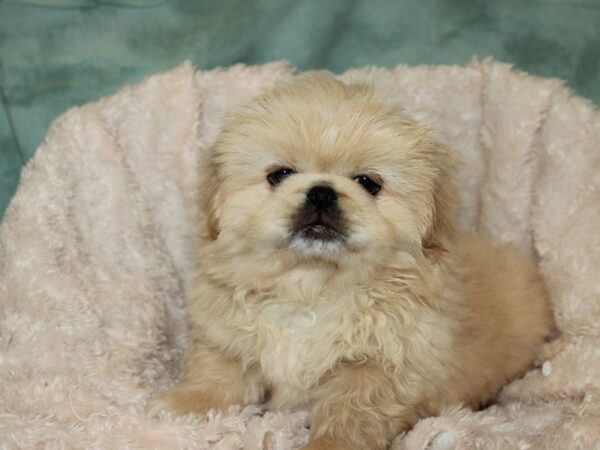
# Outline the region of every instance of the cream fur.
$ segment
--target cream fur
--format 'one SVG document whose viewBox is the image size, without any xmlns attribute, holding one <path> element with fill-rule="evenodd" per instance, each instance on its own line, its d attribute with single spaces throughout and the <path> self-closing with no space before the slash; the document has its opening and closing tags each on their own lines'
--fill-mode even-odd
<svg viewBox="0 0 600 450">
<path fill-rule="evenodd" d="M 198 183 L 198 159 L 220 133 L 224 112 L 292 73 L 284 64 L 260 66 L 203 72 L 186 65 L 168 73 L 158 75 L 102 101 L 71 110 L 55 122 L 46 139 L 22 174 L 21 183 L 0 227 L 0 445 L 4 448 L 247 448 L 297 449 L 307 443 L 306 410 L 294 413 L 268 412 L 260 417 L 252 407 L 202 417 L 161 415 L 159 420 L 146 417 L 146 401 L 175 382 L 186 341 L 184 300 L 195 253 L 193 228 L 199 219 L 194 188 Z M 600 266 L 599 201 L 600 116 L 591 104 L 574 96 L 557 81 L 527 76 L 493 60 L 461 67 L 398 67 L 392 70 L 363 67 L 340 76 L 344 81 L 372 83 L 390 106 L 402 105 L 410 116 L 440 131 L 437 137 L 462 155 L 457 184 L 461 202 L 459 228 L 464 231 L 480 230 L 497 242 L 512 242 L 539 267 L 551 297 L 560 333 L 559 339 L 545 346 L 537 359 L 539 366 L 505 387 L 490 407 L 474 412 L 465 407 L 444 409 L 439 416 L 422 420 L 394 441 L 392 449 L 559 448 L 593 448 L 600 439 L 600 366 L 598 359 Z"/>
<path fill-rule="evenodd" d="M 483 239 L 455 234 L 456 197 L 454 184 L 455 166 L 451 152 L 430 136 L 429 131 L 383 103 L 365 84 L 347 85 L 324 73 L 315 73 L 282 85 L 231 114 L 206 160 L 207 221 L 200 224 L 196 271 L 189 294 L 190 332 L 186 359 L 180 382 L 153 402 L 151 411 L 165 409 L 181 414 L 227 408 L 232 404 L 267 401 L 269 409 L 291 410 L 304 407 L 312 409 L 311 442 L 307 448 L 339 448 L 385 449 L 395 436 L 413 426 L 419 418 L 439 414 L 444 407 L 467 405 L 477 408 L 491 399 L 503 384 L 528 370 L 552 327 L 552 316 L 541 277 L 512 249 L 496 250 Z M 342 223 L 348 227 L 345 241 L 313 244 L 302 237 L 290 238 L 294 214 L 302 209 L 311 186 L 329 185 L 337 194 Z M 351 177 L 365 173 L 382 183 L 382 189 L 374 198 Z M 297 172 L 275 187 L 270 185 L 266 176 L 278 167 L 290 167 Z"/>
</svg>

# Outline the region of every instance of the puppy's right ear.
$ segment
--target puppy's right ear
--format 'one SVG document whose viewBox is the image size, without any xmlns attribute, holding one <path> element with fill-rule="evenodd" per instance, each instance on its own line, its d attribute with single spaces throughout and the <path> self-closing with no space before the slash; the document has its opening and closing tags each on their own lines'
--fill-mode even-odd
<svg viewBox="0 0 600 450">
<path fill-rule="evenodd" d="M 430 254 L 434 254 L 440 250 L 444 251 L 444 243 L 454 238 L 456 233 L 456 220 L 458 205 L 458 192 L 455 184 L 458 162 L 453 154 L 447 146 L 434 139 L 428 138 L 429 143 L 425 144 L 431 149 L 429 151 L 434 170 L 433 212 L 432 223 L 426 235 L 423 240 L 423 248 Z"/>
<path fill-rule="evenodd" d="M 208 156 L 203 172 L 203 184 L 201 188 L 204 192 L 203 198 L 204 200 L 204 210 L 206 214 L 206 225 L 209 239 L 215 240 L 218 238 L 220 230 L 220 221 L 221 185 L 218 170 L 218 166 L 212 158 Z"/>
</svg>

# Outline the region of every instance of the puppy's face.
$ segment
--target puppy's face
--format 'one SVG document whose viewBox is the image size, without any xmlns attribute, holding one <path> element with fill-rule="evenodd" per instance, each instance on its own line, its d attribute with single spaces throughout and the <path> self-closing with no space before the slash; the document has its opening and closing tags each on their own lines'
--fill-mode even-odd
<svg viewBox="0 0 600 450">
<path fill-rule="evenodd" d="M 319 260 L 341 264 L 348 261 L 372 266 L 381 263 L 398 251 L 413 254 L 440 244 L 453 228 L 454 191 L 450 177 L 453 170 L 452 158 L 443 146 L 429 136 L 427 130 L 383 106 L 366 86 L 348 86 L 327 75 L 319 74 L 301 78 L 295 83 L 278 88 L 231 115 L 223 132 L 211 152 L 207 177 L 211 184 L 207 205 L 211 235 L 227 245 L 253 252 L 265 258 L 283 258 L 300 262 Z"/>
</svg>

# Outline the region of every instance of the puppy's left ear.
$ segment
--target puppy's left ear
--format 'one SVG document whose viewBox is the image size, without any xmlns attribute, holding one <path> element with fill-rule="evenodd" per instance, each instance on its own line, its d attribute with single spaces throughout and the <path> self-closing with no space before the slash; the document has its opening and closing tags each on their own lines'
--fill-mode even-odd
<svg viewBox="0 0 600 450">
<path fill-rule="evenodd" d="M 446 250 L 446 246 L 454 237 L 456 233 L 456 227 L 458 204 L 458 194 L 456 186 L 456 178 L 458 162 L 448 147 L 435 139 L 431 139 L 428 144 L 435 174 L 433 190 L 433 207 L 431 224 L 424 237 L 422 243 L 425 253 L 434 256 Z"/>
<path fill-rule="evenodd" d="M 203 167 L 204 167 L 202 176 L 203 184 L 201 188 L 203 192 L 202 197 L 204 200 L 203 208 L 206 214 L 206 230 L 209 238 L 213 240 L 217 240 L 220 230 L 220 215 L 221 193 L 221 185 L 219 176 L 217 163 L 209 157 Z"/>
</svg>

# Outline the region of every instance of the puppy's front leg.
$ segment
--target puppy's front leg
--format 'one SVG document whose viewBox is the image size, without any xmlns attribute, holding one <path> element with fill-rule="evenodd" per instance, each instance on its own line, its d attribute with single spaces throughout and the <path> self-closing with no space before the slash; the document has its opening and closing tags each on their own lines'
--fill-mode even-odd
<svg viewBox="0 0 600 450">
<path fill-rule="evenodd" d="M 347 450 L 351 449 L 372 450 L 382 450 L 388 448 L 394 437 L 414 424 L 417 419 L 417 413 L 402 405 L 397 384 L 380 367 L 366 363 L 356 367 L 349 366 L 340 368 L 319 389 L 318 398 L 320 398 L 313 411 L 311 422 L 311 440 L 304 450 Z"/>
<path fill-rule="evenodd" d="M 173 388 L 161 394 L 156 398 L 152 400 L 148 408 L 149 414 L 155 414 L 161 410 L 167 410 L 179 415 L 191 413 L 203 414 L 211 409 L 226 410 L 230 405 L 251 403 L 260 401 L 265 393 L 257 371 L 250 368 L 244 371 L 240 361 L 226 356 L 219 351 L 197 340 L 190 344 L 180 380 Z"/>
</svg>

